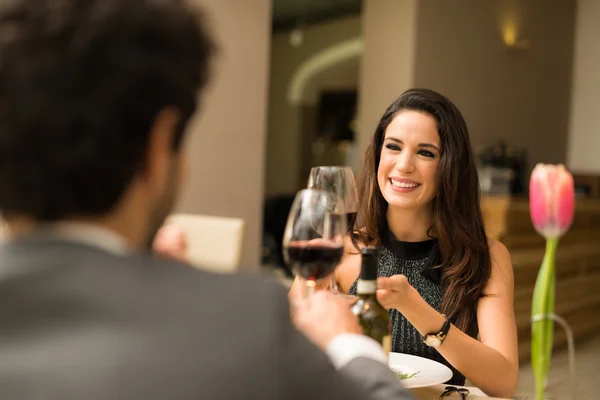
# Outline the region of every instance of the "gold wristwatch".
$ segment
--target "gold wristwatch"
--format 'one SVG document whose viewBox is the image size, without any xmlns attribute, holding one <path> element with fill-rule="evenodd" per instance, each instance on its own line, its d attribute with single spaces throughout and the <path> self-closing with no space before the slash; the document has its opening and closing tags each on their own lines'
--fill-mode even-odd
<svg viewBox="0 0 600 400">
<path fill-rule="evenodd" d="M 437 348 L 443 343 L 448 333 L 451 324 L 444 314 L 445 321 L 440 331 L 436 333 L 430 333 L 422 337 L 423 341 L 426 345 L 430 347 Z"/>
</svg>

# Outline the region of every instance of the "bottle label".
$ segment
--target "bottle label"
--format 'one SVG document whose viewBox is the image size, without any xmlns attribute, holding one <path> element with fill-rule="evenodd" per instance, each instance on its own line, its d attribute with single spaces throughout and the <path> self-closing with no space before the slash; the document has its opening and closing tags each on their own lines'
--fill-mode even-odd
<svg viewBox="0 0 600 400">
<path fill-rule="evenodd" d="M 376 292 L 377 290 L 377 282 L 373 280 L 374 281 L 366 280 L 360 280 L 360 278 L 357 282 L 357 294 L 372 294 Z"/>
<path fill-rule="evenodd" d="M 391 352 L 391 335 L 387 335 L 382 338 L 382 346 L 385 353 L 388 354 Z"/>
</svg>

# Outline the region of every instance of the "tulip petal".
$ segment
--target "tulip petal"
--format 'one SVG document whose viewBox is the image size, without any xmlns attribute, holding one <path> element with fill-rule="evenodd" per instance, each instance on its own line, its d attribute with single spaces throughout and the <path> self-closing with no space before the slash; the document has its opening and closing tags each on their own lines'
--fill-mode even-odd
<svg viewBox="0 0 600 400">
<path fill-rule="evenodd" d="M 534 169 L 531 176 L 530 185 L 530 214 L 532 222 L 537 232 L 546 238 L 562 236 L 570 227 L 572 223 L 575 203 L 574 188 L 573 178 L 563 165 L 550 165 L 538 164 Z"/>
<path fill-rule="evenodd" d="M 563 171 L 566 172 L 561 174 L 558 186 L 557 199 L 557 224 L 562 234 L 569 229 L 573 221 L 575 204 L 574 183 L 572 175 L 565 170 Z"/>
<path fill-rule="evenodd" d="M 547 170 L 543 164 L 538 164 L 534 169 L 531 176 L 529 193 L 530 201 L 530 214 L 533 225 L 538 232 L 543 235 L 543 230 L 548 224 L 550 216 L 549 215 L 550 208 L 548 202 L 547 186 L 545 183 L 547 179 Z"/>
</svg>

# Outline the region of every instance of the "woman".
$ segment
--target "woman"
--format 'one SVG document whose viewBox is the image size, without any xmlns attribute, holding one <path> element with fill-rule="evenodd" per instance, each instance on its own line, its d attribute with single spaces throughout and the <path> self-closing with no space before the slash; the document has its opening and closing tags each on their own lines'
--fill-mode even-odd
<svg viewBox="0 0 600 400">
<path fill-rule="evenodd" d="M 486 236 L 479 204 L 478 178 L 466 124 L 459 110 L 446 98 L 432 90 L 412 89 L 404 93 L 388 107 L 378 125 L 366 154 L 363 169 L 358 181 L 360 209 L 354 237 L 346 242 L 346 251 L 341 263 L 335 272 L 335 279 L 341 290 L 355 295 L 361 260 L 355 247 L 378 246 L 381 253 L 378 270 L 378 299 L 390 312 L 392 320 L 392 351 L 426 357 L 448 365 L 453 371 L 452 384 L 464 385 L 465 377 L 488 394 L 499 397 L 511 397 L 518 381 L 518 359 L 516 326 L 513 308 L 513 273 L 509 253 L 502 244 Z M 424 336 L 441 332 L 447 326 L 447 334 L 441 342 L 430 335 L 425 342 Z M 298 293 L 294 286 L 290 295 Z"/>
</svg>

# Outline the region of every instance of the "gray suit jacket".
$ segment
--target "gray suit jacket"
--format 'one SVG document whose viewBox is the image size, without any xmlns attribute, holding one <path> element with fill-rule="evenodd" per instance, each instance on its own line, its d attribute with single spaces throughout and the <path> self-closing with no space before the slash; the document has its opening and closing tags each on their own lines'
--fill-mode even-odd
<svg viewBox="0 0 600 400">
<path fill-rule="evenodd" d="M 148 254 L 115 255 L 93 247 L 52 239 L 29 238 L 5 245 L 0 250 L 0 399 L 28 400 L 213 399 L 406 399 L 410 397 L 390 370 L 384 365 L 368 359 L 356 359 L 337 373 L 326 356 L 294 329 L 290 322 L 286 293 L 280 285 L 255 277 L 236 275 L 218 275 L 198 271 L 176 262 L 159 259 Z"/>
</svg>

